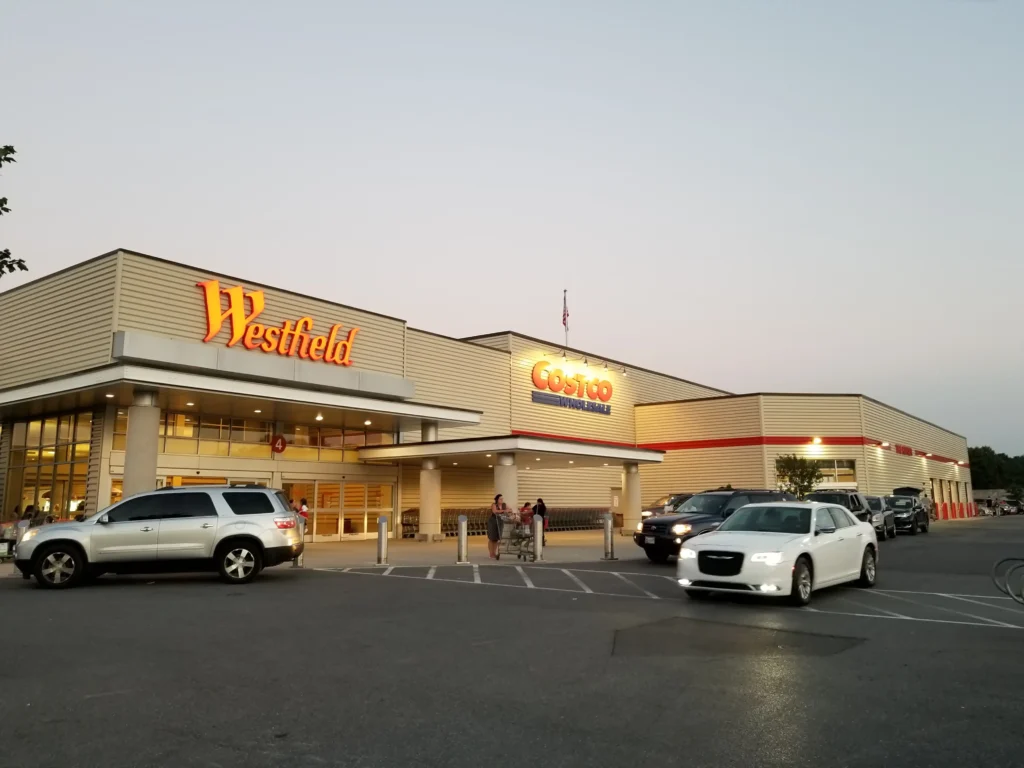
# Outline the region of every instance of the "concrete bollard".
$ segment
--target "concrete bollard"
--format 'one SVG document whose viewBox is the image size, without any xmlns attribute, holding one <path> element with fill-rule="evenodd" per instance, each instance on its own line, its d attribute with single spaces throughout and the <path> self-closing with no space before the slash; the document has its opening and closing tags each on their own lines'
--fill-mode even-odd
<svg viewBox="0 0 1024 768">
<path fill-rule="evenodd" d="M 457 559 L 457 564 L 469 564 L 468 549 L 468 519 L 466 515 L 459 515 L 458 520 L 458 536 Z"/>
<path fill-rule="evenodd" d="M 604 560 L 611 561 L 617 560 L 614 553 L 613 520 L 613 516 L 610 512 L 604 515 Z"/>
<path fill-rule="evenodd" d="M 386 565 L 388 562 L 388 548 L 387 525 L 387 516 L 379 516 L 378 520 L 377 551 L 377 565 Z"/>
<path fill-rule="evenodd" d="M 541 516 L 534 515 L 532 521 L 534 544 L 534 562 L 543 561 L 544 520 Z"/>
</svg>

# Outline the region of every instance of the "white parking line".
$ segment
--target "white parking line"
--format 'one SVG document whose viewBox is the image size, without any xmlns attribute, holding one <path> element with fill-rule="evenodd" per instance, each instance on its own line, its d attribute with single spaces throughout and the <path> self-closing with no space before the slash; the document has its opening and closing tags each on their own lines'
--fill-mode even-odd
<svg viewBox="0 0 1024 768">
<path fill-rule="evenodd" d="M 891 611 L 856 600 L 855 600 L 842 594 L 839 599 L 852 603 L 866 609 L 876 611 L 894 618 L 906 619 L 911 618 L 906 615 Z"/>
<path fill-rule="evenodd" d="M 386 576 L 390 574 L 394 569 L 394 567 L 388 567 L 381 575 Z"/>
<path fill-rule="evenodd" d="M 580 579 L 569 570 L 565 569 L 560 570 L 582 589 L 586 593 L 591 593 L 592 595 L 592 590 Z"/>
<path fill-rule="evenodd" d="M 919 607 L 929 607 L 957 615 L 964 616 L 978 620 L 988 622 L 993 625 L 1017 629 L 1024 628 L 1017 625 L 1007 623 L 963 611 L 958 611 L 942 606 L 929 604 L 925 605 L 891 593 L 880 593 L 889 598 L 906 602 Z"/>
<path fill-rule="evenodd" d="M 436 572 L 437 566 L 431 566 L 428 571 L 426 577 L 427 580 L 433 580 Z"/>
<path fill-rule="evenodd" d="M 516 565 L 515 568 L 523 579 L 527 588 L 536 588 L 532 581 L 527 575 L 521 566 Z"/>
<path fill-rule="evenodd" d="M 658 596 L 635 584 L 628 579 L 622 574 L 618 572 L 613 572 L 613 575 L 617 577 L 627 584 L 634 588 L 639 590 L 652 599 L 660 599 Z"/>
<path fill-rule="evenodd" d="M 975 599 L 971 599 L 963 595 L 945 594 L 944 597 L 971 603 L 985 607 L 1002 610 L 1013 613 L 1024 618 L 1024 609 L 1011 607 L 995 604 L 985 603 Z"/>
<path fill-rule="evenodd" d="M 872 592 L 899 594 L 905 594 L 928 595 L 948 597 L 964 597 L 991 600 L 1013 600 L 1009 597 L 994 595 L 981 595 L 954 593 L 945 593 L 926 591 L 892 590 L 874 588 Z"/>
<path fill-rule="evenodd" d="M 1011 628 L 1020 630 L 1024 628 L 1009 624 L 983 622 L 973 622 L 952 620 L 909 617 L 900 618 L 895 616 L 834 611 L 806 608 L 793 608 L 797 611 L 809 611 L 820 614 L 825 614 L 877 619 L 958 625 L 992 628 Z"/>
<path fill-rule="evenodd" d="M 480 574 L 479 565 L 475 564 L 472 565 L 473 571 L 474 584 L 481 584 L 481 578 Z"/>
</svg>

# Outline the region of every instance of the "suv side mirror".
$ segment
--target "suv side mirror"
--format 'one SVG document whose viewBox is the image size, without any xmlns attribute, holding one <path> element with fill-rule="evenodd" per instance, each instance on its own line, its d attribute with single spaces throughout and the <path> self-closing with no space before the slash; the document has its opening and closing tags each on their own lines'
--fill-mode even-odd
<svg viewBox="0 0 1024 768">
<path fill-rule="evenodd" d="M 833 534 L 837 531 L 835 527 L 820 527 L 815 530 L 815 536 L 826 534 Z"/>
<path fill-rule="evenodd" d="M 98 518 L 97 522 L 100 524 L 105 525 L 110 523 L 110 520 L 108 514 L 103 514 Z"/>
</svg>

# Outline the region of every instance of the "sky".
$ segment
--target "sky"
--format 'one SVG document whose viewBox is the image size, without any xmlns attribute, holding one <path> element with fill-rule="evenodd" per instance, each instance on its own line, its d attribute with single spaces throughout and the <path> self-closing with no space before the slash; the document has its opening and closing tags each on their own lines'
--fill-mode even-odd
<svg viewBox="0 0 1024 768">
<path fill-rule="evenodd" d="M 28 261 L 30 273 L 2 277 L 4 290 L 119 246 L 406 319 L 411 326 L 458 337 L 509 329 L 561 341 L 562 290 L 568 289 L 571 346 L 731 391 L 861 392 L 1012 455 L 1024 452 L 1022 305 L 1024 170 L 1024 3 L 1007 0 L 655 0 L 280 2 L 228 0 L 165 3 L 5 0 L 0 8 L 0 144 L 14 144 L 18 160 L 0 179 L 12 211 L 0 220 L 0 244 Z"/>
</svg>

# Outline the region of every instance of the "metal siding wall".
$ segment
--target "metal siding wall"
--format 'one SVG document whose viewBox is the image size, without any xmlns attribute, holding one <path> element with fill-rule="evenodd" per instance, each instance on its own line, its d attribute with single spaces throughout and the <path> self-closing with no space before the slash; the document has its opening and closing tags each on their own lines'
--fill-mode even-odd
<svg viewBox="0 0 1024 768">
<path fill-rule="evenodd" d="M 92 414 L 89 458 L 86 485 L 86 496 L 87 512 L 95 512 L 100 504 L 99 493 L 101 472 L 103 460 L 103 443 L 106 406 L 96 407 Z"/>
<path fill-rule="evenodd" d="M 872 401 L 865 399 L 863 405 L 866 437 L 873 439 L 907 446 L 922 451 L 958 460 L 968 461 L 967 440 L 954 434 Z"/>
<path fill-rule="evenodd" d="M 635 409 L 636 417 L 637 443 L 641 445 L 657 443 L 737 437 L 752 437 L 760 434 L 760 418 L 757 396 L 748 397 L 640 406 Z"/>
<path fill-rule="evenodd" d="M 610 504 L 611 488 L 622 487 L 623 481 L 621 467 L 588 467 L 575 469 L 556 469 L 537 471 L 523 470 L 518 473 L 519 495 L 520 505 L 528 501 L 532 503 L 542 497 L 548 506 L 569 507 L 592 507 L 607 508 Z"/>
<path fill-rule="evenodd" d="M 643 504 L 647 504 L 664 495 L 679 492 L 699 492 L 728 485 L 738 488 L 764 488 L 761 445 L 729 448 L 690 449 L 666 452 L 662 465 L 641 465 L 640 469 Z"/>
<path fill-rule="evenodd" d="M 193 268 L 126 253 L 123 257 L 118 313 L 118 329 L 134 329 L 172 338 L 199 341 L 206 335 L 206 319 L 202 293 L 196 286 L 197 282 L 219 279 L 223 288 L 235 286 L 238 282 Z M 252 282 L 242 282 L 247 291 L 261 290 L 265 292 L 266 308 L 257 321 L 266 325 L 280 325 L 283 321 L 308 316 L 314 320 L 314 333 L 327 334 L 332 324 L 343 323 L 345 333 L 353 327 L 360 327 L 352 352 L 352 368 L 403 375 L 405 323 L 400 320 L 386 318 L 316 299 L 298 296 Z M 229 336 L 227 325 L 211 342 L 223 345 Z"/>
<path fill-rule="evenodd" d="M 855 461 L 858 490 L 869 494 L 867 478 L 865 471 L 866 462 L 862 446 L 837 446 L 815 445 L 793 446 L 776 446 L 768 445 L 765 450 L 768 475 L 768 488 L 775 488 L 777 484 L 777 478 L 775 474 L 775 461 L 779 456 L 788 455 L 795 455 L 810 459 L 843 459 Z M 868 475 L 873 475 L 870 465 L 868 465 Z"/>
<path fill-rule="evenodd" d="M 0 424 L 0 505 L 5 505 L 0 508 L 0 521 L 7 520 L 13 511 L 13 503 L 8 510 L 6 506 L 5 493 L 6 479 L 11 447 L 11 433 L 12 427 L 11 423 Z"/>
<path fill-rule="evenodd" d="M 492 503 L 495 492 L 493 471 L 477 469 L 459 469 L 452 467 L 442 467 L 441 486 L 441 500 L 442 508 L 472 508 L 487 507 Z M 420 502 L 419 489 L 419 467 L 412 465 L 402 465 L 402 494 L 401 505 L 403 510 L 417 508 Z"/>
<path fill-rule="evenodd" d="M 865 448 L 870 476 L 871 494 L 887 495 L 892 493 L 893 489 L 906 486 L 923 488 L 931 492 L 931 478 L 953 482 L 970 483 L 971 479 L 969 469 L 945 462 L 936 462 L 923 457 L 906 456 L 876 447 L 869 446 Z"/>
<path fill-rule="evenodd" d="M 763 395 L 764 433 L 768 436 L 857 436 L 861 434 L 859 398 L 854 396 L 789 396 Z"/>
<path fill-rule="evenodd" d="M 470 343 L 501 350 L 506 352 L 510 352 L 510 335 L 506 333 L 488 337 L 474 338 Z"/>
<path fill-rule="evenodd" d="M 635 444 L 634 405 L 644 402 L 700 397 L 719 393 L 707 388 L 643 372 L 631 370 L 627 377 L 611 366 L 606 372 L 599 360 L 590 370 L 588 375 L 608 380 L 612 384 L 611 413 L 607 415 L 535 403 L 530 399 L 533 391 L 532 369 L 536 362 L 549 360 L 553 369 L 559 368 L 569 373 L 584 372 L 581 362 L 563 362 L 556 348 L 512 335 L 511 340 L 511 428 L 516 431 Z M 570 357 L 582 358 L 582 355 L 569 350 Z"/>
<path fill-rule="evenodd" d="M 439 337 L 409 328 L 406 345 L 406 375 L 416 382 L 416 402 L 483 411 L 480 426 L 440 429 L 439 439 L 453 439 L 486 436 L 508 435 L 510 428 L 509 399 L 509 357 L 507 353 L 468 343 Z M 419 431 L 403 433 L 402 442 L 419 442 Z"/>
<path fill-rule="evenodd" d="M 4 328 L 4 340 L 0 348 L 0 389 L 30 382 L 44 380 L 105 365 L 111 361 L 112 334 L 116 275 L 116 254 L 84 264 L 0 295 L 0 328 Z"/>
</svg>

